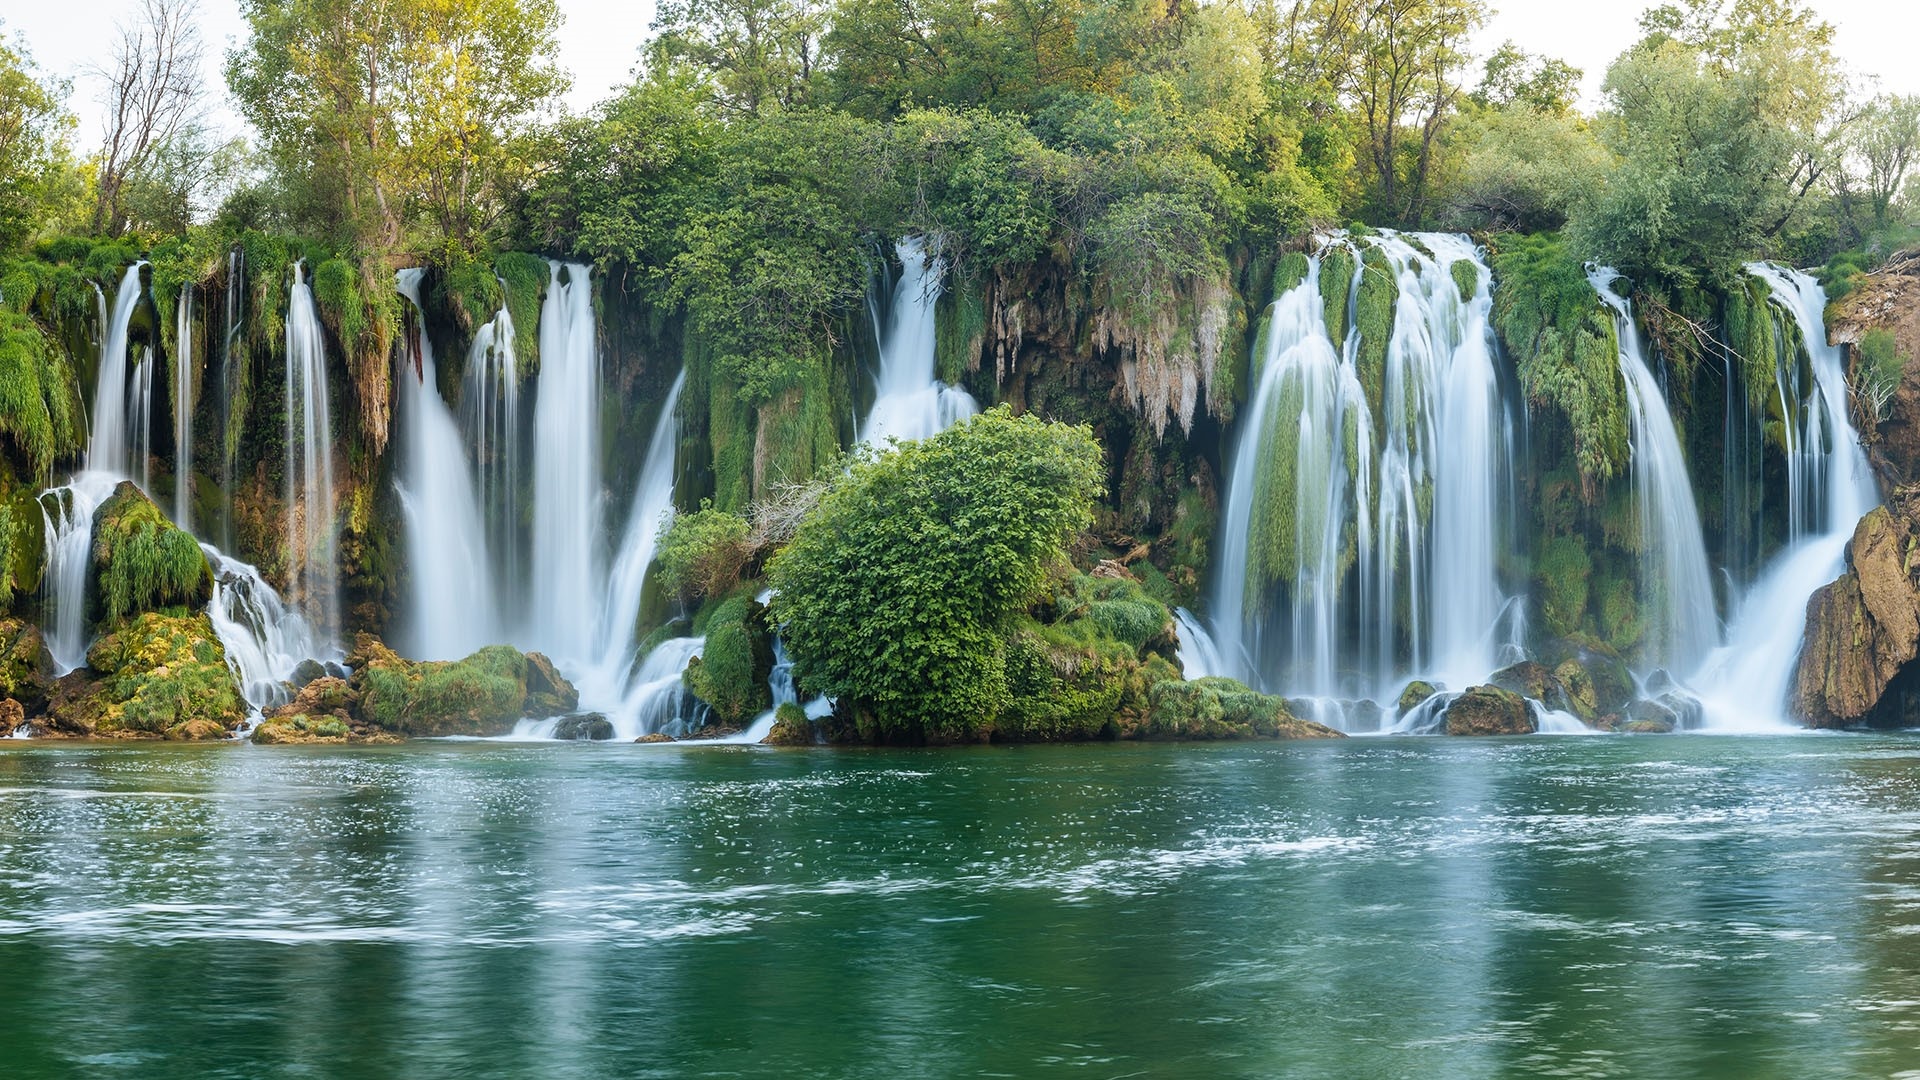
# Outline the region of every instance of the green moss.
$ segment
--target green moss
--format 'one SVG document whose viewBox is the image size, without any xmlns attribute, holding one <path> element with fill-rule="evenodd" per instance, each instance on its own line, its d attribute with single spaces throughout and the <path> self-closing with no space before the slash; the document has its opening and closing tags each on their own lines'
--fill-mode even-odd
<svg viewBox="0 0 1920 1080">
<path fill-rule="evenodd" d="M 1277 297 L 1285 294 L 1307 279 L 1310 268 L 1310 261 L 1305 253 L 1298 251 L 1291 251 L 1280 257 L 1274 269 L 1270 295 Z"/>
<path fill-rule="evenodd" d="M 773 664 L 771 645 L 764 623 L 764 609 L 754 599 L 751 591 L 743 590 L 715 604 L 702 620 L 705 638 L 701 656 L 693 659 L 683 673 L 683 682 L 694 695 L 711 707 L 718 721 L 729 726 L 739 726 L 772 704 L 767 680 Z"/>
<path fill-rule="evenodd" d="M 515 352 L 522 377 L 530 377 L 539 371 L 538 321 L 546 290 L 551 280 L 551 269 L 545 260 L 535 255 L 517 252 L 504 252 L 495 257 L 493 270 L 505 285 L 505 302 L 515 326 Z"/>
<path fill-rule="evenodd" d="M 749 525 L 745 517 L 712 508 L 706 501 L 698 511 L 676 515 L 659 542 L 657 558 L 660 582 L 667 590 L 690 599 L 724 596 L 740 580 L 751 551 L 748 543 Z"/>
<path fill-rule="evenodd" d="M 1322 254 L 1318 281 L 1325 308 L 1325 319 L 1330 338 L 1337 344 L 1344 342 L 1347 333 L 1348 303 L 1356 263 L 1352 250 L 1344 245 L 1335 245 Z"/>
<path fill-rule="evenodd" d="M 1374 414 L 1374 431 L 1384 431 L 1384 375 L 1388 350 L 1391 342 L 1399 287 L 1392 267 L 1380 248 L 1370 246 L 1366 251 L 1355 307 L 1355 321 L 1360 336 L 1356 360 L 1359 380 Z M 1406 394 L 1409 407 L 1420 398 L 1418 388 L 1409 387 Z M 1407 430 L 1417 430 L 1410 423 Z"/>
<path fill-rule="evenodd" d="M 1566 636 L 1579 630 L 1586 613 L 1588 594 L 1588 583 L 1592 570 L 1592 563 L 1584 541 L 1574 536 L 1562 536 L 1546 541 L 1535 564 L 1535 577 L 1541 601 L 1541 612 L 1549 632 L 1556 636 Z"/>
<path fill-rule="evenodd" d="M 1572 436 L 1572 456 L 1581 478 L 1583 499 L 1595 503 L 1608 482 L 1626 467 L 1629 437 L 1624 388 L 1618 369 L 1618 343 L 1612 314 L 1599 299 L 1580 264 L 1557 234 L 1503 237 L 1495 261 L 1494 324 L 1509 354 L 1515 357 L 1522 385 L 1534 407 L 1549 410 L 1566 424 Z"/>
<path fill-rule="evenodd" d="M 170 608 L 198 609 L 211 598 L 212 577 L 210 568 L 194 537 L 173 525 L 150 499 L 129 481 L 123 481 L 96 513 L 91 555 L 97 583 L 97 619 L 107 625 L 116 625 L 138 613 Z"/>
<path fill-rule="evenodd" d="M 1152 686 L 1147 723 L 1135 735 L 1142 738 L 1225 739 L 1335 736 L 1339 734 L 1294 717 L 1282 698 L 1261 694 L 1230 678 L 1212 677 L 1192 681 L 1166 680 Z"/>
<path fill-rule="evenodd" d="M 404 660 L 376 641 L 363 635 L 348 663 L 355 669 L 351 688 L 358 695 L 362 719 L 397 733 L 419 737 L 503 735 L 534 707 L 544 716 L 576 707 L 578 698 L 570 686 L 559 685 L 554 694 L 530 694 L 529 687 L 542 679 L 531 657 L 505 645 L 488 646 L 461 660 L 418 662 Z"/>
<path fill-rule="evenodd" d="M 79 436 L 74 421 L 73 374 L 64 351 L 48 340 L 35 320 L 12 311 L 0 310 L 0 432 L 7 436 L 31 470 L 38 485 L 47 484 L 57 460 L 74 455 L 79 449 Z"/>
<path fill-rule="evenodd" d="M 1610 579 L 1601 590 L 1600 627 L 1604 641 L 1616 652 L 1627 653 L 1639 642 L 1644 630 L 1634 585 L 1629 575 Z"/>
<path fill-rule="evenodd" d="M 103 674 L 93 696 L 93 727 L 100 733 L 123 731 L 160 735 L 193 721 L 208 722 L 230 730 L 244 719 L 245 709 L 210 621 L 205 615 L 178 617 L 148 612 L 101 639 L 88 651 L 88 667 Z"/>
<path fill-rule="evenodd" d="M 959 385 L 968 370 L 977 367 L 985 341 L 986 321 L 983 282 L 976 278 L 954 280 L 950 289 L 940 299 L 936 324 L 936 374 L 940 380 L 951 385 Z"/>
<path fill-rule="evenodd" d="M 1479 279 L 1478 270 L 1474 262 L 1468 259 L 1457 259 L 1449 267 L 1449 272 L 1457 288 L 1462 302 L 1470 302 L 1479 292 Z"/>
</svg>

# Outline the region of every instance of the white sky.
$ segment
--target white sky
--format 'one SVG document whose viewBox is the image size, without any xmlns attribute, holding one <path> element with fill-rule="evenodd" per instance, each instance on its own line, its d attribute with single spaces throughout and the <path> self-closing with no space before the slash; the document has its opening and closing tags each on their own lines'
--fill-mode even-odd
<svg viewBox="0 0 1920 1080">
<path fill-rule="evenodd" d="M 1617 5 L 1581 0 L 1506 0 L 1476 42 L 1482 56 L 1509 38 L 1529 52 L 1562 58 L 1586 71 L 1584 105 L 1597 105 L 1598 86 L 1608 63 L 1636 37 L 1638 12 L 1651 4 L 1641 0 Z M 0 0 L 0 19 L 7 33 L 23 35 L 43 69 L 75 78 L 71 108 L 81 118 L 81 145 L 89 148 L 100 141 L 97 88 L 81 74 L 88 64 L 102 61 L 110 25 L 129 16 L 138 0 Z M 575 79 L 566 104 L 575 111 L 584 111 L 629 77 L 652 16 L 653 0 L 558 0 L 565 20 L 560 32 L 561 61 Z M 1920 5 L 1908 0 L 1813 0 L 1812 6 L 1837 28 L 1837 52 L 1859 76 L 1878 76 L 1882 90 L 1920 94 L 1920 65 L 1912 61 L 1914 43 L 1920 40 Z M 224 98 L 220 68 L 225 48 L 242 36 L 243 28 L 236 0 L 199 0 L 203 38 L 208 46 L 208 83 Z M 237 130 L 240 122 L 224 107 L 215 114 Z"/>
</svg>

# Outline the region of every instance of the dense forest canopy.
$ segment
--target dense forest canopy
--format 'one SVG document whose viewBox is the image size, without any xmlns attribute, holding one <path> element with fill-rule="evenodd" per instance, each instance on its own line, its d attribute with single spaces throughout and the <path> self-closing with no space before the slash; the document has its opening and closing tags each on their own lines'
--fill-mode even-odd
<svg viewBox="0 0 1920 1080">
<path fill-rule="evenodd" d="M 1564 227 L 1578 254 L 1674 284 L 1757 255 L 1814 263 L 1904 229 L 1920 105 L 1870 89 L 1832 55 L 1832 27 L 1792 0 L 1691 0 L 1646 11 L 1640 40 L 1609 67 L 1598 112 L 1575 108 L 1578 70 L 1510 43 L 1481 58 L 1468 45 L 1489 9 L 1473 0 L 1324 0 L 1144 3 L 1131 0 L 675 0 L 660 4 L 633 83 L 585 117 L 563 115 L 554 0 L 245 0 L 249 36 L 226 56 L 227 84 L 251 132 L 224 145 L 207 130 L 190 0 L 148 0 L 97 74 L 111 108 L 101 150 L 85 156 L 64 103 L 78 89 L 39 70 L 24 40 L 0 47 L 0 242 L 12 247 L 71 231 L 156 239 L 197 227 L 288 232 L 367 256 L 401 251 L 456 260 L 490 248 L 539 250 L 628 265 L 657 301 L 681 305 L 750 386 L 769 386 L 863 290 L 862 243 L 914 231 L 935 235 L 960 274 L 1054 253 L 1097 282 L 1110 303 L 1142 319 L 1229 258 L 1235 245 L 1271 245 L 1333 223 L 1534 231 Z"/>
</svg>

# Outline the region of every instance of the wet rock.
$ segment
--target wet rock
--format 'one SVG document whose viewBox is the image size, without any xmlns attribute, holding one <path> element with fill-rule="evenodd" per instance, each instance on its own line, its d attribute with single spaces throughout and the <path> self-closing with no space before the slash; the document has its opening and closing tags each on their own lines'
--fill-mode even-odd
<svg viewBox="0 0 1920 1080">
<path fill-rule="evenodd" d="M 1623 729 L 1630 731 L 1659 731 L 1693 730 L 1704 726 L 1704 709 L 1697 698 L 1667 681 L 1649 678 L 1649 689 L 1662 691 L 1652 696 L 1633 702 L 1627 709 Z"/>
<path fill-rule="evenodd" d="M 1551 710 L 1574 713 L 1571 696 L 1555 672 L 1544 665 L 1533 661 L 1523 661 L 1499 670 L 1489 677 L 1489 684 L 1519 694 L 1523 697 L 1539 702 Z"/>
<path fill-rule="evenodd" d="M 1399 696 L 1396 707 L 1398 712 L 1403 715 L 1409 712 L 1439 692 L 1438 688 L 1432 683 L 1421 680 L 1416 680 L 1407 684 Z"/>
<path fill-rule="evenodd" d="M 1445 731 L 1447 735 L 1478 736 L 1532 734 L 1537 727 L 1526 701 L 1520 694 L 1492 685 L 1469 687 L 1447 707 L 1445 715 Z"/>
<path fill-rule="evenodd" d="M 318 679 L 327 677 L 330 673 L 325 665 L 316 660 L 308 659 L 297 665 L 289 680 L 293 688 L 298 691 Z"/>
<path fill-rule="evenodd" d="M 7 737 L 26 723 L 25 709 L 19 701 L 9 697 L 0 700 L 0 737 Z"/>
<path fill-rule="evenodd" d="M 347 681 L 333 676 L 323 676 L 305 683 L 290 703 L 267 711 L 267 717 L 310 715 L 334 715 L 344 720 L 351 718 L 358 701 L 358 696 Z"/>
<path fill-rule="evenodd" d="M 165 738 L 170 741 L 211 741 L 224 740 L 230 737 L 231 733 L 228 729 L 213 721 L 203 718 L 193 718 L 176 725 L 165 732 Z"/>
<path fill-rule="evenodd" d="M 578 741 L 601 741 L 613 739 L 615 733 L 613 726 L 603 713 L 574 713 L 560 718 L 552 732 L 555 739 Z"/>
<path fill-rule="evenodd" d="M 314 716 L 301 713 L 282 713 L 265 720 L 254 728 L 249 738 L 257 745 L 278 745 L 322 743 L 337 744 L 352 741 L 353 732 L 350 722 L 337 716 Z"/>
<path fill-rule="evenodd" d="M 1920 653 L 1920 559 L 1915 558 L 1916 519 L 1920 519 L 1920 488 L 1905 488 L 1861 519 L 1847 548 L 1846 569 L 1840 578 L 1816 591 L 1807 604 L 1804 644 L 1793 681 L 1793 712 L 1814 727 L 1840 727 L 1871 721 L 1890 684 Z"/>
<path fill-rule="evenodd" d="M 59 679 L 50 693 L 46 729 L 49 735 L 158 738 L 174 732 L 233 731 L 247 716 L 225 660 L 225 653 L 206 616 L 178 617 L 147 612 L 97 641 L 88 651 L 87 666 Z"/>
<path fill-rule="evenodd" d="M 655 732 L 642 735 L 633 740 L 638 744 L 646 744 L 669 743 L 676 741 L 672 737 L 662 733 Z"/>
<path fill-rule="evenodd" d="M 18 701 L 28 715 L 35 715 L 43 710 L 54 680 L 54 663 L 38 627 L 20 618 L 0 619 L 0 694 Z"/>
<path fill-rule="evenodd" d="M 1591 673 L 1579 659 L 1570 657 L 1557 665 L 1553 672 L 1567 695 L 1568 709 L 1586 723 L 1593 724 L 1598 716 L 1599 704 L 1595 685 Z"/>
<path fill-rule="evenodd" d="M 358 699 L 357 719 L 376 728 L 414 737 L 471 736 L 487 737 L 508 734 L 522 717 L 543 718 L 572 711 L 577 705 L 577 694 L 542 656 L 537 661 L 509 646 L 488 646 L 459 661 L 412 661 L 399 656 L 374 637 L 360 633 L 348 665 L 355 671 L 348 685 Z"/>
<path fill-rule="evenodd" d="M 528 701 L 526 709 L 529 716 L 550 716 L 568 713 L 579 707 L 579 697 L 576 688 L 560 674 L 550 659 L 538 652 L 526 653 L 526 690 Z"/>
</svg>

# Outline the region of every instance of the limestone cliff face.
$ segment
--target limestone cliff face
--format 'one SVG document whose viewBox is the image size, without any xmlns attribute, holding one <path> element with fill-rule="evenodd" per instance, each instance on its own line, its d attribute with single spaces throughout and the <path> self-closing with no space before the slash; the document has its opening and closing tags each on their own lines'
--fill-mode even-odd
<svg viewBox="0 0 1920 1080">
<path fill-rule="evenodd" d="M 1807 628 L 1794 686 L 1794 713 L 1814 727 L 1836 727 L 1864 723 L 1897 723 L 1903 720 L 1905 692 L 1890 693 L 1920 652 L 1920 556 L 1916 552 L 1916 533 L 1920 531 L 1920 487 L 1908 487 L 1860 520 L 1848 547 L 1846 573 L 1814 594 L 1806 611 Z"/>
<path fill-rule="evenodd" d="M 1828 315 L 1829 339 L 1855 347 L 1868 332 L 1879 329 L 1892 332 L 1899 355 L 1907 358 L 1905 371 L 1882 420 L 1860 424 L 1875 469 L 1889 486 L 1920 483 L 1920 250 L 1895 254 L 1877 272 L 1859 277 L 1853 291 L 1831 305 Z"/>
</svg>

